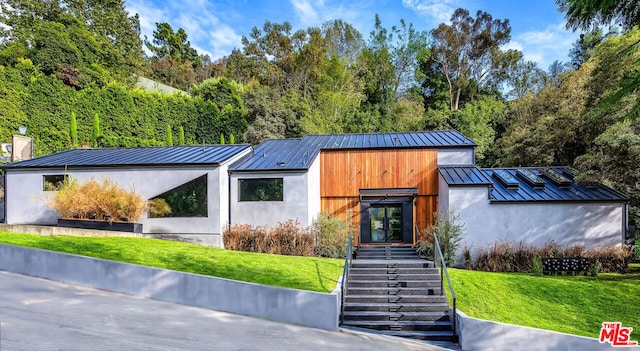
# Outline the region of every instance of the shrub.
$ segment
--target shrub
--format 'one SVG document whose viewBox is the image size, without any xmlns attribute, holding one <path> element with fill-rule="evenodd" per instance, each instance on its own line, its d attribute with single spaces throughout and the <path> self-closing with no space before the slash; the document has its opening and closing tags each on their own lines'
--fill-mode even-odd
<svg viewBox="0 0 640 351">
<path fill-rule="evenodd" d="M 223 242 L 226 249 L 232 250 L 263 253 L 288 255 L 307 256 L 315 256 L 315 237 L 312 231 L 304 228 L 296 221 L 289 220 L 283 223 L 278 223 L 277 227 L 271 228 L 264 226 L 254 226 L 247 224 L 235 224 L 226 226 L 223 237 Z"/>
<path fill-rule="evenodd" d="M 350 223 L 336 216 L 332 216 L 327 212 L 323 210 L 318 216 L 313 225 L 317 236 L 317 250 L 319 255 L 323 257 L 340 258 L 344 258 L 347 252 L 349 236 L 354 231 Z"/>
<path fill-rule="evenodd" d="M 542 271 L 541 258 L 567 258 L 571 257 L 588 258 L 590 266 L 590 273 L 596 276 L 598 272 L 615 272 L 622 273 L 626 272 L 629 263 L 633 255 L 633 248 L 628 246 L 616 246 L 604 248 L 597 247 L 589 250 L 582 245 L 574 245 L 565 247 L 553 241 L 549 241 L 540 247 L 531 246 L 522 241 L 518 243 L 502 241 L 492 243 L 487 249 L 482 248 L 476 249 L 476 255 L 471 266 L 476 270 L 495 272 L 531 272 L 535 274 Z"/>
<path fill-rule="evenodd" d="M 60 217 L 66 219 L 81 219 L 114 222 L 137 222 L 147 210 L 147 202 L 135 192 L 127 192 L 108 179 L 100 183 L 93 179 L 80 183 L 74 178 L 65 180 L 58 192 L 48 200 L 48 205 L 59 213 Z"/>
<path fill-rule="evenodd" d="M 454 210 L 450 210 L 448 218 L 444 218 L 440 213 L 434 213 L 434 224 L 428 226 L 426 232 L 430 234 L 424 240 L 417 243 L 417 250 L 420 255 L 427 258 L 434 259 L 433 244 L 433 236 L 435 235 L 438 239 L 440 246 L 446 265 L 449 266 L 455 262 L 456 254 L 462 240 L 464 228 L 464 224 L 460 223 L 459 215 Z"/>
</svg>

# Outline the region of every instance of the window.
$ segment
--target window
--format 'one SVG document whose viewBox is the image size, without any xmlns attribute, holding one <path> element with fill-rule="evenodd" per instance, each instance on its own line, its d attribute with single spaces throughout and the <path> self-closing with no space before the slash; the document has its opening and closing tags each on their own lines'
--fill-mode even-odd
<svg viewBox="0 0 640 351">
<path fill-rule="evenodd" d="M 207 176 L 206 174 L 150 199 L 150 218 L 171 217 L 208 217 L 207 192 Z"/>
<path fill-rule="evenodd" d="M 68 175 L 43 175 L 43 190 L 46 191 L 59 191 L 68 179 Z"/>
<path fill-rule="evenodd" d="M 257 179 L 239 179 L 239 201 L 283 201 L 283 178 L 259 178 Z"/>
</svg>

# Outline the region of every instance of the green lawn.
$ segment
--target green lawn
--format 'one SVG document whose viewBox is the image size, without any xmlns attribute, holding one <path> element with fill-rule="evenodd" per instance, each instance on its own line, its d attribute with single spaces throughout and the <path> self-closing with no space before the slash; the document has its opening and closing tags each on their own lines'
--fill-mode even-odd
<svg viewBox="0 0 640 351">
<path fill-rule="evenodd" d="M 322 292 L 330 292 L 335 288 L 338 277 L 342 274 L 343 260 L 309 257 L 272 255 L 232 251 L 179 242 L 141 238 L 117 237 L 95 237 L 43 236 L 0 232 L 0 242 L 88 256 L 149 266 L 231 279 L 262 284 Z"/>
<path fill-rule="evenodd" d="M 526 274 L 510 273 L 492 273 L 454 269 L 449 270 L 457 297 L 458 308 L 469 316 L 484 319 L 598 338 L 602 322 L 621 322 L 625 326 L 640 330 L 640 274 L 635 265 L 635 272 L 623 275 L 617 274 L 600 274 L 597 278 L 581 276 L 548 276 L 538 277 Z M 639 336 L 632 336 L 635 341 Z"/>
</svg>

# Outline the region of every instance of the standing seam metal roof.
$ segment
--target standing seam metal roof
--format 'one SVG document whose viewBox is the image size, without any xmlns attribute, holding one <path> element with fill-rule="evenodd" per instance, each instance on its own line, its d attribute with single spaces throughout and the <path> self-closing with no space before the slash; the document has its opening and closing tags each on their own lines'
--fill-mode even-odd
<svg viewBox="0 0 640 351">
<path fill-rule="evenodd" d="M 476 167 L 439 167 L 439 172 L 449 186 L 478 186 L 483 185 L 490 186 L 489 200 L 496 203 L 505 202 L 521 202 L 582 201 L 586 202 L 593 201 L 611 201 L 620 202 L 629 201 L 628 197 L 602 184 L 597 184 L 593 187 L 587 187 L 579 185 L 570 177 L 572 185 L 565 187 L 561 187 L 544 178 L 545 188 L 535 188 L 515 175 L 518 169 L 529 169 L 539 176 L 544 168 L 550 168 L 561 174 L 568 167 L 506 168 L 480 169 Z M 500 182 L 492 178 L 493 170 L 504 170 L 517 180 L 519 184 L 518 189 L 508 189 Z"/>
<path fill-rule="evenodd" d="M 218 165 L 251 148 L 248 144 L 230 145 L 188 146 L 133 148 L 108 148 L 86 149 L 75 149 L 11 164 L 7 164 L 2 168 L 9 169 L 36 168 L 71 167 L 151 166 L 166 165 Z"/>
<path fill-rule="evenodd" d="M 475 147 L 475 143 L 457 131 L 434 131 L 430 132 L 388 133 L 354 134 L 324 135 L 307 135 L 302 138 L 286 139 L 274 139 L 266 140 L 255 148 L 253 153 L 242 158 L 230 166 L 230 171 L 278 171 L 307 170 L 321 150 L 340 149 L 372 149 L 395 148 L 442 148 Z"/>
</svg>

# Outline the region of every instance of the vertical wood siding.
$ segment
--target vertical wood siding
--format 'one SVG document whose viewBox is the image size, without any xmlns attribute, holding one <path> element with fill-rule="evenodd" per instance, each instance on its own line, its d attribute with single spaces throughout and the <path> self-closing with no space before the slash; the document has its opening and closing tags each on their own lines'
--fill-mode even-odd
<svg viewBox="0 0 640 351">
<path fill-rule="evenodd" d="M 415 200 L 415 210 L 414 221 L 419 227 L 421 231 L 433 221 L 433 212 L 437 210 L 438 181 L 437 170 L 437 149 L 368 149 L 366 150 L 323 150 L 320 155 L 321 179 L 320 191 L 321 195 L 321 208 L 350 222 L 358 229 L 360 220 L 359 189 L 374 188 L 418 188 L 418 196 Z"/>
</svg>

